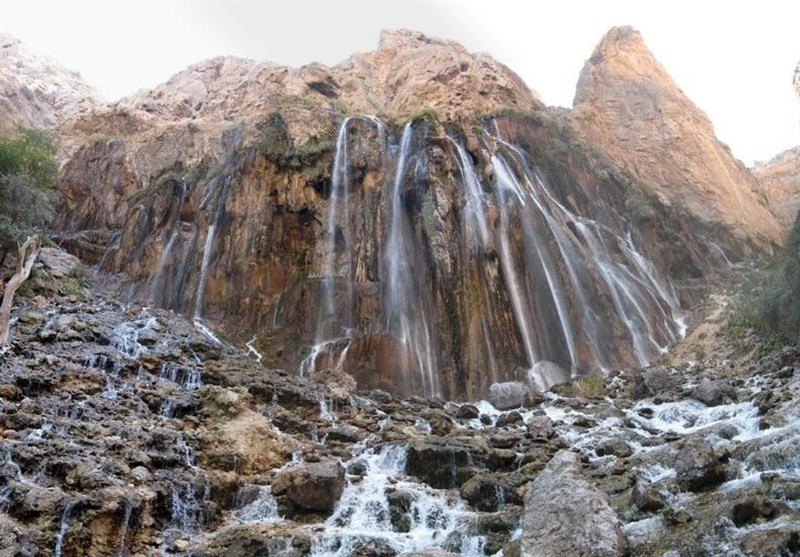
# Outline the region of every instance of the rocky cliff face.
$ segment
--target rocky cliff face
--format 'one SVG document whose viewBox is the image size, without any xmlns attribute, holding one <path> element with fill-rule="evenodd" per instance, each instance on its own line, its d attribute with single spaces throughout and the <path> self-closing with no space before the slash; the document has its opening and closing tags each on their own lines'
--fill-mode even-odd
<svg viewBox="0 0 800 557">
<path fill-rule="evenodd" d="M 758 178 L 780 224 L 784 230 L 789 230 L 800 208 L 800 147 L 796 147 L 778 155 L 768 162 L 756 165 L 753 169 L 754 175 Z"/>
<path fill-rule="evenodd" d="M 704 113 L 689 100 L 648 50 L 639 33 L 629 27 L 613 28 L 602 40 L 581 72 L 570 118 L 581 136 L 604 152 L 652 189 L 662 202 L 687 212 L 705 223 L 715 223 L 730 230 L 736 237 L 749 243 L 758 250 L 769 250 L 783 239 L 782 232 L 759 189 L 756 181 L 747 170 L 714 135 L 713 126 Z"/>
<path fill-rule="evenodd" d="M 80 75 L 64 68 L 52 61 L 28 52 L 20 41 L 9 36 L 0 34 L 0 133 L 13 133 L 18 126 L 45 128 L 53 128 L 65 118 L 88 112 L 100 104 L 97 92 L 83 81 Z"/>
<path fill-rule="evenodd" d="M 667 277 L 696 278 L 725 258 L 718 242 L 732 255 L 741 251 L 732 236 L 658 195 L 585 145 L 506 68 L 486 57 L 469 55 L 458 45 L 405 31 L 384 34 L 377 52 L 355 56 L 333 69 L 315 65 L 295 70 L 222 57 L 193 67 L 158 88 L 64 124 L 66 162 L 60 180 L 66 245 L 104 269 L 128 273 L 135 297 L 217 323 L 243 342 L 251 337 L 274 364 L 308 373 L 331 366 L 352 373 L 362 384 L 410 394 L 475 397 L 495 381 L 523 379 L 545 386 L 577 374 L 649 362 L 681 334 L 680 299 Z"/>
</svg>

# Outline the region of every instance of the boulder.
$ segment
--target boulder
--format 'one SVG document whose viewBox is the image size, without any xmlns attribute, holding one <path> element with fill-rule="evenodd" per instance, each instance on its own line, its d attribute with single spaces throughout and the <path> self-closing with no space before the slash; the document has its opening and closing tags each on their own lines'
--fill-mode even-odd
<svg viewBox="0 0 800 557">
<path fill-rule="evenodd" d="M 621 439 L 609 439 L 599 444 L 596 449 L 596 454 L 600 457 L 612 455 L 621 458 L 627 458 L 633 454 L 631 447 L 626 442 Z"/>
<path fill-rule="evenodd" d="M 654 512 L 664 508 L 664 499 L 657 489 L 650 485 L 638 481 L 631 493 L 631 502 L 640 510 L 644 512 Z"/>
<path fill-rule="evenodd" d="M 748 533 L 744 537 L 742 546 L 747 556 L 755 557 L 787 556 L 800 554 L 800 528 L 796 523 L 792 525 L 778 526 L 768 529 L 757 529 Z"/>
<path fill-rule="evenodd" d="M 708 442 L 699 438 L 690 438 L 683 442 L 673 465 L 678 483 L 682 489 L 695 492 L 710 489 L 724 481 L 726 476 L 725 467 Z"/>
<path fill-rule="evenodd" d="M 406 473 L 416 477 L 430 486 L 439 489 L 447 489 L 459 486 L 471 476 L 470 471 L 472 467 L 480 465 L 483 460 L 483 454 L 489 449 L 477 439 L 462 439 L 430 437 L 423 439 L 417 439 L 409 444 L 406 466 Z"/>
<path fill-rule="evenodd" d="M 663 396 L 676 388 L 680 382 L 679 378 L 670 373 L 669 369 L 662 367 L 655 367 L 641 371 L 634 377 L 633 388 L 631 394 L 634 399 L 638 400 L 659 395 Z"/>
<path fill-rule="evenodd" d="M 528 434 L 537 439 L 550 439 L 554 434 L 554 430 L 552 421 L 547 415 L 541 415 L 537 416 L 533 416 L 527 423 Z"/>
<path fill-rule="evenodd" d="M 42 247 L 39 253 L 39 259 L 44 269 L 51 277 L 59 279 L 67 278 L 76 275 L 81 265 L 80 259 L 58 248 L 50 247 Z"/>
<path fill-rule="evenodd" d="M 493 383 L 489 389 L 489 402 L 499 410 L 505 410 L 518 408 L 524 405 L 530 392 L 528 385 L 522 382 L 514 381 L 516 382 Z"/>
<path fill-rule="evenodd" d="M 280 473 L 272 485 L 272 491 L 278 500 L 287 516 L 320 512 L 326 514 L 331 514 L 345 487 L 345 472 L 343 467 L 334 460 L 326 459 L 319 462 L 302 464 Z"/>
<path fill-rule="evenodd" d="M 460 491 L 461 497 L 469 503 L 471 507 L 479 511 L 486 512 L 495 512 L 505 506 L 506 502 L 510 497 L 507 493 L 507 489 L 503 487 L 496 477 L 480 474 L 463 484 Z"/>
<path fill-rule="evenodd" d="M 703 379 L 691 392 L 691 397 L 702 402 L 708 406 L 715 406 L 735 402 L 737 399 L 736 389 L 724 380 L 713 380 Z"/>
<path fill-rule="evenodd" d="M 582 476 L 579 455 L 563 450 L 557 453 L 532 483 L 526 495 L 522 525 L 521 554 L 527 557 L 550 557 L 558 555 L 588 557 L 616 557 L 625 554 L 626 542 L 620 529 L 619 520 L 609 504 L 607 495 L 596 488 Z"/>
<path fill-rule="evenodd" d="M 521 424 L 523 422 L 523 418 L 521 414 L 515 410 L 511 412 L 503 413 L 498 417 L 495 425 L 499 428 L 504 427 Z"/>
</svg>

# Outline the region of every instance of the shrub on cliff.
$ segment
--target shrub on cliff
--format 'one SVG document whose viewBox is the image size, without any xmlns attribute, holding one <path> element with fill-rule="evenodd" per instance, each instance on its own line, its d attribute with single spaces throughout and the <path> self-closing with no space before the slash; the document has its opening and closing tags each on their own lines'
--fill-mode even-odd
<svg viewBox="0 0 800 557">
<path fill-rule="evenodd" d="M 752 316 L 754 323 L 762 332 L 784 338 L 788 341 L 796 344 L 800 343 L 800 212 L 796 218 L 779 264 L 767 280 L 761 293 L 755 300 L 752 310 Z"/>
<path fill-rule="evenodd" d="M 16 250 L 18 244 L 24 241 L 26 237 L 46 226 L 53 217 L 55 206 L 55 196 L 53 185 L 58 166 L 54 158 L 55 148 L 52 133 L 40 130 L 21 128 L 15 138 L 0 137 L 0 265 L 8 252 Z"/>
</svg>

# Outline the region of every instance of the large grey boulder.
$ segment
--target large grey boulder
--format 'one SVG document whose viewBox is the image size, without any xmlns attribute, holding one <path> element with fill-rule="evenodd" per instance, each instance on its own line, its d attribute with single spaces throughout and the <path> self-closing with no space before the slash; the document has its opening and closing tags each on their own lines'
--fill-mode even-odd
<svg viewBox="0 0 800 557">
<path fill-rule="evenodd" d="M 80 268 L 81 264 L 78 258 L 58 248 L 48 247 L 42 247 L 39 253 L 39 260 L 42 266 L 48 273 L 51 277 L 59 279 L 67 278 L 76 275 Z"/>
<path fill-rule="evenodd" d="M 673 466 L 676 471 L 676 477 L 682 489 L 695 492 L 711 489 L 726 480 L 726 468 L 724 463 L 715 453 L 713 448 L 708 441 L 700 438 L 689 438 L 683 442 L 677 455 Z"/>
<path fill-rule="evenodd" d="M 691 397 L 702 402 L 708 406 L 714 406 L 731 403 L 737 401 L 737 396 L 736 389 L 725 380 L 713 380 L 704 379 L 692 390 Z"/>
<path fill-rule="evenodd" d="M 619 525 L 619 520 L 609 504 L 607 495 L 588 482 L 581 474 L 581 465 L 578 455 L 569 451 L 563 450 L 557 453 L 532 483 L 524 499 L 524 512 L 522 526 L 521 555 L 532 557 L 568 556 L 573 557 L 616 557 L 624 554 L 626 542 Z"/>
<path fill-rule="evenodd" d="M 522 382 L 513 381 L 515 382 L 494 383 L 489 387 L 489 402 L 499 410 L 505 410 L 522 407 L 527 399 L 530 392 L 529 386 Z"/>
</svg>

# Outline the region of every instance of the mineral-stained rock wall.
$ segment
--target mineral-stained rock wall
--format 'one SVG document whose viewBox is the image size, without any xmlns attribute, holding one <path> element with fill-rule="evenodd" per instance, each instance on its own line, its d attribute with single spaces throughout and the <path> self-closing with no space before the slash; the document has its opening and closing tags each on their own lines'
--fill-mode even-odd
<svg viewBox="0 0 800 557">
<path fill-rule="evenodd" d="M 65 201 L 61 221 L 65 245 L 107 270 L 127 273 L 136 297 L 213 322 L 243 343 L 253 337 L 271 365 L 309 371 L 336 366 L 354 375 L 363 386 L 457 398 L 479 396 L 495 381 L 527 379 L 545 386 L 570 375 L 648 363 L 680 335 L 680 299 L 669 278 L 697 278 L 719 263 L 766 241 L 746 228 L 735 231 L 668 199 L 615 166 L 607 156 L 578 138 L 562 114 L 544 108 L 514 74 L 488 57 L 469 55 L 460 46 L 408 32 L 385 33 L 377 52 L 356 56 L 332 69 L 316 65 L 294 70 L 222 57 L 191 68 L 164 85 L 63 126 L 65 163 L 60 181 Z"/>
</svg>

